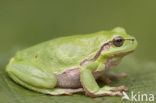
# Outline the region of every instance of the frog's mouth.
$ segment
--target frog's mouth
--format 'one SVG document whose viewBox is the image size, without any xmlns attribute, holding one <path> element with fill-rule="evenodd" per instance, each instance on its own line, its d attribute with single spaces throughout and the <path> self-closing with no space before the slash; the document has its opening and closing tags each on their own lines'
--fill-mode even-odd
<svg viewBox="0 0 156 103">
<path fill-rule="evenodd" d="M 136 50 L 130 50 L 130 51 L 118 53 L 113 55 L 115 56 L 114 57 L 127 55 L 128 54 L 134 52 Z"/>
<path fill-rule="evenodd" d="M 99 50 L 97 52 L 95 56 L 91 59 L 86 59 L 81 62 L 80 65 L 81 66 L 86 63 L 89 62 L 96 61 L 100 55 L 101 55 L 102 51 L 107 50 L 105 51 L 109 50 L 109 49 L 113 44 L 114 46 L 113 41 L 112 39 L 111 41 L 107 41 L 109 42 L 103 44 Z M 135 50 L 130 50 L 130 51 L 118 53 L 113 55 L 113 57 L 122 56 L 123 56 L 130 53 L 134 51 Z M 130 38 L 128 39 L 123 39 L 124 41 L 127 40 L 133 41 L 136 39 Z M 112 57 L 111 56 L 111 58 L 112 58 Z"/>
</svg>

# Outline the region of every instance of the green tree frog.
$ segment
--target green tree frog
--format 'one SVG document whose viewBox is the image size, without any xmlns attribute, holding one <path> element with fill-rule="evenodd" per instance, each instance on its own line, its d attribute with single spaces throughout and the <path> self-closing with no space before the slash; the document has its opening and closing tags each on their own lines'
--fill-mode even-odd
<svg viewBox="0 0 156 103">
<path fill-rule="evenodd" d="M 120 61 L 124 56 L 134 51 L 137 46 L 137 42 L 135 38 L 127 34 L 124 28 L 120 27 L 117 27 L 111 30 L 103 31 L 94 33 L 82 35 L 77 35 L 62 37 L 47 41 L 31 47 L 17 52 L 15 56 L 11 58 L 9 63 L 6 68 L 8 75 L 17 83 L 31 90 L 41 93 L 53 95 L 65 95 L 63 94 L 71 95 L 72 93 L 83 92 L 88 96 L 92 97 L 107 96 L 122 96 L 121 90 L 128 90 L 125 86 L 114 87 L 108 86 L 99 87 L 96 81 L 102 76 L 109 70 L 113 69 Z"/>
</svg>

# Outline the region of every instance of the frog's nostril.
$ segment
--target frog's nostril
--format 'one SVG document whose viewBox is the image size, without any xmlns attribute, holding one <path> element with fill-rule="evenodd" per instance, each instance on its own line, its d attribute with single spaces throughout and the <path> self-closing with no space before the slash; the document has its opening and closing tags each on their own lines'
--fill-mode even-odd
<svg viewBox="0 0 156 103">
<path fill-rule="evenodd" d="M 135 41 L 135 39 L 133 38 L 129 39 L 124 39 L 126 40 Z"/>
<path fill-rule="evenodd" d="M 131 39 L 131 41 L 135 41 L 135 39 Z"/>
</svg>

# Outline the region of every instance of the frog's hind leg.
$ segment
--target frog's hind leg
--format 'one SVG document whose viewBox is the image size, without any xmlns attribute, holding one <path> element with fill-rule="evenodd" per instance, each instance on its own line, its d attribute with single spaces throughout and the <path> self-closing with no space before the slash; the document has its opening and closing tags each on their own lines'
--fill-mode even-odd
<svg viewBox="0 0 156 103">
<path fill-rule="evenodd" d="M 40 93 L 52 95 L 72 95 L 74 93 L 80 92 L 84 92 L 83 88 L 73 89 L 58 88 L 50 88 L 52 89 L 48 88 L 50 89 L 46 88 L 37 88 L 27 84 L 28 83 L 26 83 L 22 81 L 14 75 L 10 74 L 10 75 L 12 78 L 13 79 L 17 81 L 15 82 L 17 82 L 23 86 L 29 89 Z"/>
<path fill-rule="evenodd" d="M 10 76 L 13 80 L 20 84 L 22 82 L 18 82 L 18 79 L 22 81 L 27 84 L 37 88 L 54 88 L 56 86 L 57 82 L 56 76 L 52 73 L 47 72 L 45 69 L 43 69 L 39 66 L 26 61 L 20 61 L 22 62 L 11 63 L 8 65 L 6 70 Z"/>
<path fill-rule="evenodd" d="M 24 87 L 25 87 L 31 90 L 46 94 L 57 95 L 67 94 L 69 95 L 73 93 L 80 92 L 84 91 L 83 90 L 82 88 L 78 89 L 67 89 L 55 88 L 57 84 L 57 80 L 55 75 L 53 73 L 49 73 L 43 70 L 39 67 L 33 64 L 29 64 L 31 63 L 25 61 L 24 63 L 24 61 L 22 62 L 13 63 L 8 65 L 6 70 L 11 78 L 16 82 Z"/>
</svg>

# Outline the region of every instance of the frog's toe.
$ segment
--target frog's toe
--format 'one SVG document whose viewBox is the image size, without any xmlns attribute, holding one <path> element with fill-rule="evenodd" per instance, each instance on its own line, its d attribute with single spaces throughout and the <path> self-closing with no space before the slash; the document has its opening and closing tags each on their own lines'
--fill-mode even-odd
<svg viewBox="0 0 156 103">
<path fill-rule="evenodd" d="M 129 89 L 124 86 L 120 86 L 118 87 L 111 87 L 111 89 L 109 90 L 114 91 L 120 91 L 118 90 L 129 91 L 127 90 Z"/>
<path fill-rule="evenodd" d="M 106 91 L 105 93 L 99 94 L 94 94 L 86 93 L 86 95 L 94 98 L 96 97 L 109 96 L 118 96 L 123 97 L 123 93 L 122 93 L 119 91 Z"/>
<path fill-rule="evenodd" d="M 118 92 L 112 92 L 105 95 L 112 96 L 118 96 L 123 97 L 123 94 L 121 92 L 117 91 Z"/>
</svg>

